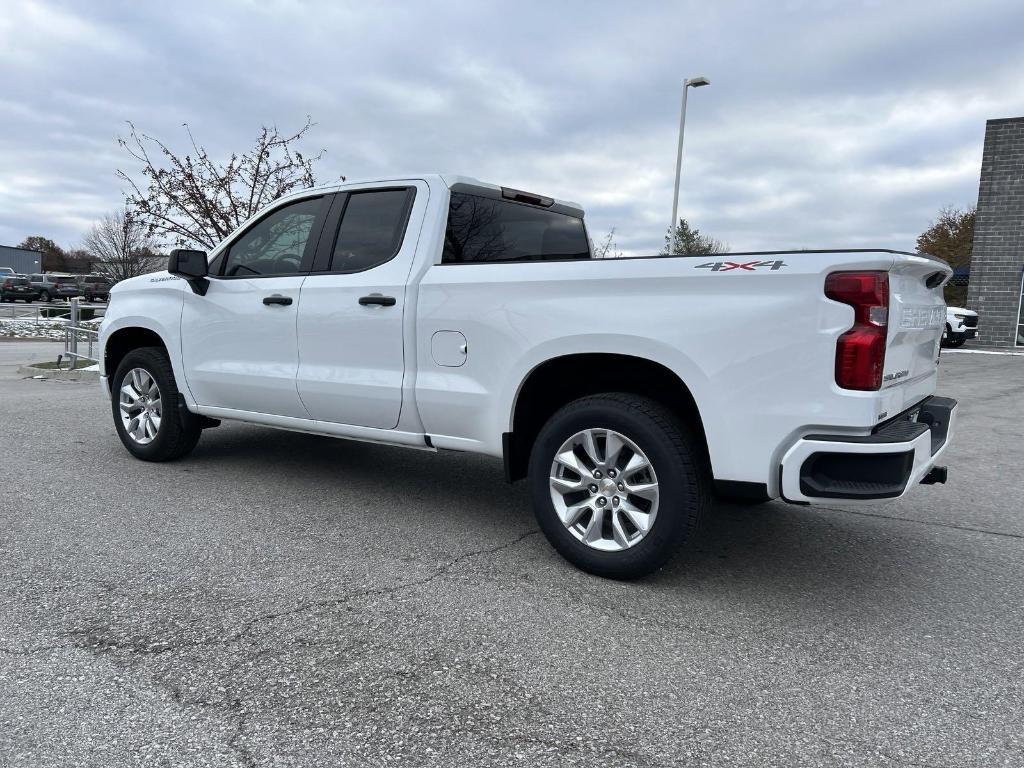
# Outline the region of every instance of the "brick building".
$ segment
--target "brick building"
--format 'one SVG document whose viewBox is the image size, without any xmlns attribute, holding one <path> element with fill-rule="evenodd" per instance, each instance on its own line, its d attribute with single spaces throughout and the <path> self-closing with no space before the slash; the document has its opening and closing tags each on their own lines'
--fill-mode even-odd
<svg viewBox="0 0 1024 768">
<path fill-rule="evenodd" d="M 987 120 L 984 145 L 967 305 L 980 314 L 979 342 L 984 345 L 1005 346 L 1024 346 L 1024 205 L 1024 117 Z"/>
</svg>

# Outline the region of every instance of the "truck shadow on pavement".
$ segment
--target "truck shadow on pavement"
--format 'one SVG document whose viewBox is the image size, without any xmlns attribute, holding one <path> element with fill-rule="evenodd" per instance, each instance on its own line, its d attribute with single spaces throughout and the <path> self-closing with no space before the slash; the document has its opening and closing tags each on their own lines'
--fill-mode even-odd
<svg viewBox="0 0 1024 768">
<path fill-rule="evenodd" d="M 259 478 L 259 483 L 311 497 L 311 516 L 322 518 L 332 498 L 344 496 L 349 504 L 379 504 L 379 525 L 400 526 L 413 516 L 421 526 L 443 529 L 480 527 L 488 537 L 513 537 L 536 528 L 525 483 L 506 484 L 500 460 L 455 452 L 433 453 L 233 424 L 207 433 L 197 448 L 195 459 L 178 463 L 222 477 Z M 737 598 L 746 591 L 764 601 L 776 598 L 831 602 L 837 606 L 900 599 L 901 587 L 931 569 L 935 549 L 921 544 L 931 540 L 927 532 L 895 521 L 858 516 L 840 510 L 793 506 L 778 502 L 742 507 L 719 501 L 714 505 L 690 546 L 674 558 L 665 569 L 639 582 L 645 589 L 670 592 L 702 590 L 713 584 L 727 587 Z M 596 585 L 610 583 L 578 572 L 560 559 L 539 533 L 517 551 L 519 556 L 530 559 L 531 567 L 569 572 Z"/>
</svg>

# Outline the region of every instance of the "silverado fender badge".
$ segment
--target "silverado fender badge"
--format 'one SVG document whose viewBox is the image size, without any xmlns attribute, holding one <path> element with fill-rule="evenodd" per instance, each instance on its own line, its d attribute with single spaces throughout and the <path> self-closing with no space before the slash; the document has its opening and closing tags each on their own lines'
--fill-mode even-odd
<svg viewBox="0 0 1024 768">
<path fill-rule="evenodd" d="M 787 266 L 783 260 L 765 261 L 756 260 L 748 262 L 734 262 L 730 261 L 708 262 L 694 266 L 695 269 L 708 269 L 715 272 L 726 272 L 735 270 L 746 271 L 754 271 L 759 268 L 764 267 L 768 267 L 770 271 L 776 271 Z"/>
<path fill-rule="evenodd" d="M 909 370 L 901 370 L 896 372 L 891 373 L 883 375 L 883 382 L 895 381 L 909 376 Z"/>
</svg>

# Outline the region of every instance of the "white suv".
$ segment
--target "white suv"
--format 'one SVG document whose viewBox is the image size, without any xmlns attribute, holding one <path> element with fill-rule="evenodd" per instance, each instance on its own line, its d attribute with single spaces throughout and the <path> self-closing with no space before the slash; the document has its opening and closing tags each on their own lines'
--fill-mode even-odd
<svg viewBox="0 0 1024 768">
<path fill-rule="evenodd" d="M 979 317 L 977 312 L 963 308 L 946 306 L 946 321 L 942 339 L 943 346 L 958 348 L 964 344 L 966 340 L 977 338 Z"/>
</svg>

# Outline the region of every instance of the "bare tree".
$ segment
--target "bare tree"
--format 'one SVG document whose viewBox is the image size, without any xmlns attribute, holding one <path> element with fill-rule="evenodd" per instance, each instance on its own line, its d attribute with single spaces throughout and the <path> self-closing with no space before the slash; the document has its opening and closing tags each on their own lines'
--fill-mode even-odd
<svg viewBox="0 0 1024 768">
<path fill-rule="evenodd" d="M 91 272 L 94 258 L 90 253 L 82 248 L 74 248 L 66 251 L 64 257 L 64 271 L 75 274 L 86 274 Z"/>
<path fill-rule="evenodd" d="M 165 264 L 166 259 L 156 253 L 157 245 L 149 234 L 147 224 L 127 209 L 121 209 L 102 217 L 84 238 L 82 246 L 94 261 L 94 268 L 115 282 L 158 270 Z"/>
<path fill-rule="evenodd" d="M 140 165 L 145 188 L 140 187 L 128 172 L 118 169 L 117 174 L 130 187 L 125 196 L 128 209 L 146 226 L 148 236 L 168 237 L 175 245 L 210 249 L 268 203 L 292 191 L 316 185 L 313 164 L 322 157 L 323 151 L 312 157 L 305 156 L 293 147 L 314 126 L 309 117 L 298 132 L 283 134 L 274 126 L 263 126 L 252 149 L 239 155 L 233 152 L 226 163 L 215 162 L 196 141 L 186 123 L 185 127 L 192 149 L 190 154 L 177 154 L 159 140 L 138 131 L 132 122 L 128 138 L 119 138 L 119 145 Z"/>
<path fill-rule="evenodd" d="M 597 259 L 614 258 L 620 258 L 624 255 L 618 248 L 614 238 L 615 232 L 614 226 L 599 244 L 595 244 L 593 254 L 593 258 Z"/>
</svg>

